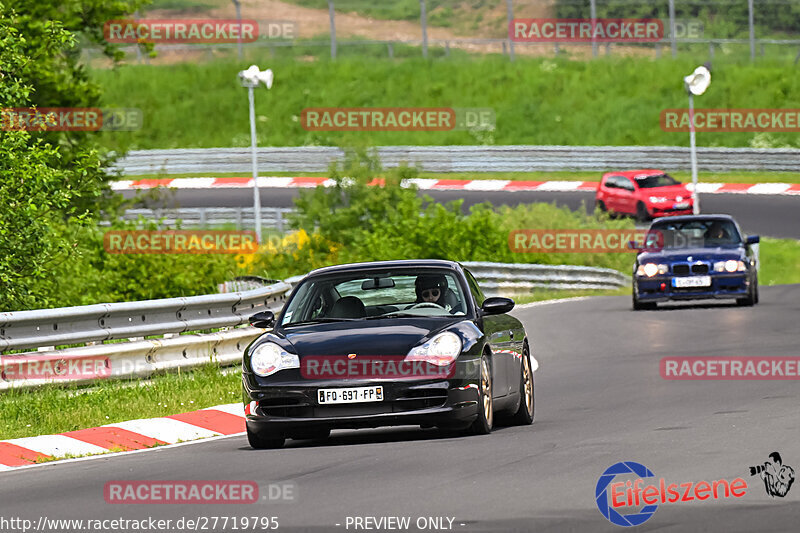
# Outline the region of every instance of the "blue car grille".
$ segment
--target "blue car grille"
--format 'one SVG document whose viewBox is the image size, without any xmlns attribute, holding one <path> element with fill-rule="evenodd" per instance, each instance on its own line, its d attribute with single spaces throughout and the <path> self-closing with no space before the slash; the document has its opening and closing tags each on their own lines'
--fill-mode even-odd
<svg viewBox="0 0 800 533">
<path fill-rule="evenodd" d="M 681 264 L 672 264 L 672 274 L 678 276 L 683 276 L 691 274 L 708 274 L 710 270 L 709 264 L 705 263 L 696 263 L 692 264 L 685 263 Z"/>
</svg>

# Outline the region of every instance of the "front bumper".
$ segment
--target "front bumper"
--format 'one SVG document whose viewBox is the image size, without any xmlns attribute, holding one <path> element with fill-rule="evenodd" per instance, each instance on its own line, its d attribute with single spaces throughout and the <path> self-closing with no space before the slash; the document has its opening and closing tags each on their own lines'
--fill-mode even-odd
<svg viewBox="0 0 800 533">
<path fill-rule="evenodd" d="M 650 205 L 649 210 L 653 218 L 658 218 L 663 217 L 685 215 L 689 215 L 693 214 L 693 208 L 691 204 L 688 208 L 676 209 L 664 205 L 656 206 Z"/>
<path fill-rule="evenodd" d="M 634 289 L 637 294 L 637 298 L 642 302 L 661 302 L 673 300 L 727 299 L 743 298 L 748 295 L 750 280 L 747 272 L 738 272 L 736 273 L 710 273 L 711 283 L 710 287 L 676 288 L 672 286 L 672 277 L 689 277 L 668 275 L 660 276 L 655 276 L 651 278 L 637 277 L 634 282 Z"/>
<path fill-rule="evenodd" d="M 247 426 L 253 431 L 289 434 L 295 429 L 309 429 L 363 428 L 398 425 L 433 425 L 445 427 L 466 427 L 478 416 L 479 397 L 477 376 L 473 379 L 381 380 L 299 380 L 269 384 L 258 384 L 254 375 L 243 374 L 243 389 Z M 346 404 L 321 405 L 318 400 L 318 390 L 322 388 L 345 388 L 371 386 L 382 385 L 384 397 L 383 401 Z"/>
</svg>

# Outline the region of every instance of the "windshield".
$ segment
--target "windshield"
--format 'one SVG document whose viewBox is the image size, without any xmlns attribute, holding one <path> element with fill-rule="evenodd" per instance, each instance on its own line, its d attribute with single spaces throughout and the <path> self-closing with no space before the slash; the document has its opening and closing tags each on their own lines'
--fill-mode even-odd
<svg viewBox="0 0 800 533">
<path fill-rule="evenodd" d="M 651 226 L 646 239 L 646 248 L 690 248 L 741 245 L 742 239 L 734 223 L 729 220 L 695 220 L 680 222 L 667 220 Z"/>
<path fill-rule="evenodd" d="M 394 316 L 405 317 L 465 316 L 466 308 L 464 293 L 460 284 L 451 272 L 435 270 L 409 270 L 363 272 L 309 279 L 302 284 L 287 305 L 281 324 L 285 326 L 295 324 L 347 320 L 363 320 Z"/>
<path fill-rule="evenodd" d="M 656 175 L 636 178 L 637 185 L 641 188 L 652 188 L 678 185 L 681 183 L 667 174 Z"/>
</svg>

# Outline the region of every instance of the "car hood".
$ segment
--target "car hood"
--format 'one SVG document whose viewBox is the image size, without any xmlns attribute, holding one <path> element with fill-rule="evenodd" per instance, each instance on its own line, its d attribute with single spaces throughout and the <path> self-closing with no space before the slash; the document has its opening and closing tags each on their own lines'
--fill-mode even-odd
<svg viewBox="0 0 800 533">
<path fill-rule="evenodd" d="M 691 199 L 691 193 L 687 190 L 685 186 L 681 184 L 682 185 L 674 185 L 640 189 L 643 194 L 649 196 L 662 196 L 675 201 L 677 197 L 681 196 L 683 201 Z"/>
<path fill-rule="evenodd" d="M 639 253 L 638 260 L 639 263 L 652 262 L 660 262 L 664 263 L 677 262 L 720 261 L 732 259 L 735 260 L 741 260 L 745 258 L 744 248 L 740 246 L 733 245 L 726 247 L 691 248 L 665 249 L 658 251 Z"/>
<path fill-rule="evenodd" d="M 460 322 L 468 324 L 463 317 L 453 318 L 423 318 L 391 318 L 374 320 L 317 324 L 280 329 L 276 334 L 291 351 L 301 356 L 344 355 L 355 353 L 361 355 L 406 355 L 411 349 L 443 330 L 450 329 L 461 335 L 463 341 L 467 327 L 452 327 Z"/>
</svg>

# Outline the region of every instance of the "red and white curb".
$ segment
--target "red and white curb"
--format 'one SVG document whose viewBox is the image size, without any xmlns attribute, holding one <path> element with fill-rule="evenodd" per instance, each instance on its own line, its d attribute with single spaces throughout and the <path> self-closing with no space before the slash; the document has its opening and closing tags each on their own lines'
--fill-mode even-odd
<svg viewBox="0 0 800 533">
<path fill-rule="evenodd" d="M 242 404 L 226 404 L 191 412 L 156 418 L 126 421 L 93 428 L 67 432 L 62 434 L 20 438 L 0 441 L 0 471 L 35 464 L 43 459 L 55 459 L 70 456 L 82 456 L 143 449 L 212 437 L 240 434 L 245 431 L 245 413 Z"/>
<path fill-rule="evenodd" d="M 519 191 L 566 192 L 595 191 L 599 182 L 587 181 L 557 181 L 467 180 L 445 179 L 412 179 L 405 182 L 414 184 L 421 190 L 447 190 L 512 192 Z M 119 191 L 150 189 L 159 187 L 188 189 L 253 188 L 253 179 L 249 177 L 228 177 L 224 178 L 199 177 L 195 178 L 177 178 L 122 180 L 112 183 L 112 189 Z M 726 193 L 772 195 L 800 195 L 800 184 L 778 183 L 742 184 L 700 183 L 698 187 L 698 193 L 711 194 Z M 308 188 L 320 185 L 327 186 L 333 185 L 334 181 L 324 177 L 258 177 L 259 188 Z M 371 185 L 382 184 L 382 179 L 374 179 Z M 688 189 L 692 190 L 692 185 L 688 183 Z"/>
</svg>

